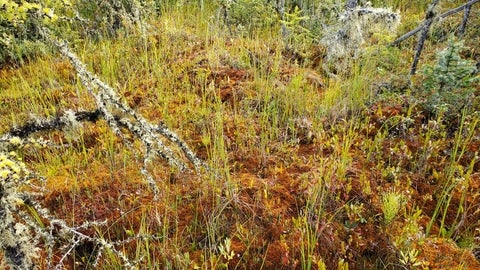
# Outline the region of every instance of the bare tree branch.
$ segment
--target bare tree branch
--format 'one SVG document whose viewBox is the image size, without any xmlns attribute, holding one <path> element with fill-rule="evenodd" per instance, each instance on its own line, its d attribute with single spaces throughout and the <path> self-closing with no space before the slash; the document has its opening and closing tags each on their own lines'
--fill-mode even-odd
<svg viewBox="0 0 480 270">
<path fill-rule="evenodd" d="M 115 133 L 124 139 L 124 135 L 119 126 L 125 127 L 142 142 L 147 152 L 153 153 L 167 160 L 169 164 L 180 169 L 182 171 L 188 168 L 185 163 L 175 156 L 174 152 L 164 144 L 160 135 L 178 146 L 188 159 L 194 166 L 196 171 L 200 171 L 201 168 L 207 169 L 207 167 L 178 135 L 164 126 L 153 125 L 122 101 L 116 91 L 89 71 L 76 55 L 72 52 L 66 43 L 59 41 L 45 32 L 44 36 L 58 48 L 61 54 L 69 60 L 75 69 L 83 84 L 91 95 L 95 98 L 98 109 L 103 117 Z M 123 118 L 113 115 L 125 115 Z M 115 114 L 113 109 L 118 110 Z"/>
<path fill-rule="evenodd" d="M 414 58 L 413 62 L 411 67 L 410 74 L 411 75 L 415 74 L 417 66 L 421 53 L 423 49 L 424 43 L 427 37 L 428 33 L 429 30 L 435 16 L 435 8 L 439 2 L 439 0 L 434 0 L 429 7 L 426 13 L 425 22 L 423 25 L 421 36 L 420 36 L 416 46 Z"/>
<path fill-rule="evenodd" d="M 440 16 L 439 14 L 439 18 L 442 19 L 449 16 L 459 12 L 463 10 L 468 7 L 469 7 L 478 2 L 480 2 L 480 0 L 470 0 L 469 2 L 465 3 L 465 4 L 441 14 Z"/>
<path fill-rule="evenodd" d="M 64 115 L 60 115 L 56 117 L 48 119 L 39 119 L 28 122 L 20 127 L 15 127 L 10 130 L 7 134 L 13 137 L 25 138 L 36 132 L 56 130 L 60 129 L 70 124 L 71 119 L 66 114 L 71 114 L 74 118 L 74 120 L 80 122 L 84 121 L 95 122 L 101 117 L 101 113 L 98 109 L 93 111 L 80 111 L 76 112 L 68 111 Z"/>
</svg>

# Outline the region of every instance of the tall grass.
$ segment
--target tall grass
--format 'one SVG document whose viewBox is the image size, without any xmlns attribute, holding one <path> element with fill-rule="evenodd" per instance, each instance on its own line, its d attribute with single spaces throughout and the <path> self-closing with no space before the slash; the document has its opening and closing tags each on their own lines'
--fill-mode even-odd
<svg viewBox="0 0 480 270">
<path fill-rule="evenodd" d="M 464 213 L 464 204 L 466 193 L 471 181 L 471 176 L 473 172 L 477 156 L 472 157 L 465 165 L 461 163 L 467 147 L 474 139 L 475 129 L 478 128 L 479 120 L 477 116 L 467 122 L 465 111 L 462 114 L 460 126 L 456 133 L 448 164 L 445 168 L 443 173 L 444 177 L 441 182 L 442 188 L 439 193 L 439 197 L 431 219 L 426 229 L 426 235 L 430 234 L 432 227 L 440 215 L 439 235 L 449 238 L 456 233 L 458 222 L 463 222 L 458 219 L 465 219 L 461 217 Z M 454 194 L 457 190 L 455 189 L 460 189 L 461 193 L 454 219 L 452 224 L 446 224 L 446 216 L 451 205 Z"/>
</svg>

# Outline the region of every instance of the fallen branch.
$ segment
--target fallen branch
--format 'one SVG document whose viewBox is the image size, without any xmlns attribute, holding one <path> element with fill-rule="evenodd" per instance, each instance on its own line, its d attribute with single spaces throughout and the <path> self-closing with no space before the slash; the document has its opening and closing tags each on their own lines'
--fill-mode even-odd
<svg viewBox="0 0 480 270">
<path fill-rule="evenodd" d="M 143 144 L 143 165 L 141 171 L 152 188 L 156 199 L 159 190 L 154 179 L 146 167 L 156 157 L 163 158 L 172 166 L 184 171 L 190 168 L 183 159 L 189 159 L 196 171 L 208 170 L 207 166 L 188 146 L 178 135 L 162 124 L 155 125 L 149 122 L 125 103 L 114 89 L 90 72 L 78 57 L 68 46 L 66 42 L 58 39 L 50 34 L 48 30 L 39 26 L 40 35 L 58 48 L 60 54 L 70 61 L 82 83 L 95 100 L 96 108 L 92 111 L 82 111 L 76 112 L 68 110 L 63 114 L 52 118 L 32 120 L 22 126 L 12 128 L 8 133 L 0 135 L 0 238 L 1 268 L 5 264 L 12 269 L 36 269 L 41 244 L 45 249 L 44 261 L 47 269 L 65 269 L 65 262 L 82 244 L 90 244 L 96 247 L 92 253 L 93 267 L 97 267 L 102 256 L 117 256 L 121 269 L 138 269 L 137 265 L 142 256 L 136 261 L 129 258 L 124 249 L 124 244 L 135 240 L 156 239 L 152 235 L 129 237 L 120 241 L 112 241 L 85 232 L 100 226 L 107 225 L 107 221 L 88 221 L 78 226 L 71 226 L 65 221 L 54 216 L 35 199 L 39 198 L 30 190 L 35 190 L 37 181 L 44 179 L 29 171 L 18 153 L 20 149 L 29 146 L 50 146 L 50 142 L 40 139 L 34 139 L 30 137 L 33 133 L 76 127 L 78 123 L 84 121 L 95 122 L 103 118 L 113 132 L 123 139 L 126 145 L 132 146 L 125 133 L 131 134 Z M 175 151 L 166 146 L 163 141 L 164 139 L 180 149 Z M 133 12 L 138 20 L 140 15 L 135 5 Z"/>
<path fill-rule="evenodd" d="M 69 47 L 65 41 L 61 41 L 49 34 L 48 30 L 43 29 L 42 35 L 51 43 L 56 46 L 61 54 L 70 61 L 82 83 L 90 94 L 94 97 L 100 116 L 104 119 L 115 134 L 122 138 L 127 145 L 129 145 L 125 135 L 126 131 L 133 135 L 143 144 L 144 151 L 143 152 L 144 166 L 141 171 L 145 176 L 147 180 L 156 194 L 158 190 L 152 176 L 148 172 L 146 167 L 156 156 L 166 160 L 170 166 L 177 168 L 181 171 L 189 170 L 187 164 L 169 148 L 164 144 L 163 139 L 168 140 L 179 148 L 193 165 L 195 170 L 199 173 L 202 169 L 208 170 L 207 165 L 200 159 L 196 155 L 178 135 L 163 125 L 155 125 L 149 122 L 124 102 L 114 89 L 90 72 L 78 57 Z"/>
<path fill-rule="evenodd" d="M 20 127 L 15 127 L 10 130 L 6 135 L 13 137 L 26 138 L 32 134 L 37 132 L 46 131 L 58 130 L 64 127 L 72 125 L 72 121 L 82 122 L 83 121 L 95 122 L 100 119 L 101 115 L 100 110 L 96 110 L 92 111 L 80 111 L 76 112 L 70 111 L 65 112 L 65 114 L 53 118 L 47 119 L 39 119 L 33 120 L 27 123 Z"/>
<path fill-rule="evenodd" d="M 115 254 L 121 261 L 123 269 L 135 269 L 137 262 L 130 260 L 121 248 L 125 238 L 122 242 L 109 241 L 99 237 L 88 235 L 82 232 L 90 228 L 107 225 L 107 221 L 88 221 L 78 226 L 69 226 L 66 222 L 51 215 L 36 199 L 36 195 L 29 190 L 35 189 L 35 182 L 44 179 L 29 171 L 26 166 L 16 154 L 16 150 L 25 147 L 30 144 L 36 145 L 38 142 L 32 139 L 27 140 L 5 134 L 0 139 L 0 248 L 3 252 L 3 257 L 11 269 L 38 269 L 35 262 L 39 257 L 39 243 L 43 243 L 46 253 L 45 261 L 48 269 L 65 269 L 64 261 L 80 244 L 91 243 L 98 247 L 96 254 L 92 254 L 95 262 L 105 253 L 109 252 Z M 60 259 L 56 260 L 56 255 L 60 255 Z M 28 186 L 27 192 L 24 190 Z"/>
</svg>

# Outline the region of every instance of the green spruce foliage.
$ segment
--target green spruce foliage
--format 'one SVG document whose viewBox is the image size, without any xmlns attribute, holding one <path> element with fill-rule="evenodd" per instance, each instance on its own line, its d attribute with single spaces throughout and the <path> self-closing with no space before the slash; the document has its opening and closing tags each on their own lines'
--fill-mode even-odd
<svg viewBox="0 0 480 270">
<path fill-rule="evenodd" d="M 423 71 L 425 78 L 422 86 L 420 92 L 424 109 L 430 114 L 437 115 L 442 111 L 447 117 L 458 116 L 464 109 L 469 110 L 473 109 L 471 105 L 474 97 L 474 84 L 479 81 L 479 77 L 476 73 L 476 69 L 474 61 L 462 58 L 461 52 L 469 48 L 464 46 L 463 41 L 458 41 L 452 38 L 448 41 L 448 46 L 437 54 L 435 65 L 426 65 Z"/>
</svg>

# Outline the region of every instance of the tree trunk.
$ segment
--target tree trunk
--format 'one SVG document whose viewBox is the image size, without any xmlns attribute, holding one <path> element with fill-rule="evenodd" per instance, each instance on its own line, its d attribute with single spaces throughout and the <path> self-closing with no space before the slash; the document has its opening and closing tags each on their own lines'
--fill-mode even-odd
<svg viewBox="0 0 480 270">
<path fill-rule="evenodd" d="M 465 8 L 463 17 L 462 22 L 459 27 L 458 32 L 458 36 L 461 37 L 463 36 L 465 31 L 466 25 L 467 24 L 471 9 L 471 6 L 466 6 Z"/>
<path fill-rule="evenodd" d="M 437 5 L 439 2 L 439 0 L 434 0 L 427 11 L 425 19 L 425 22 L 423 26 L 423 30 L 419 39 L 416 46 L 414 59 L 411 67 L 410 74 L 410 75 L 414 75 L 416 72 L 417 67 L 420 56 L 424 46 L 424 43 L 427 37 L 428 33 L 429 30 L 435 16 L 435 12 L 434 10 Z"/>
</svg>

